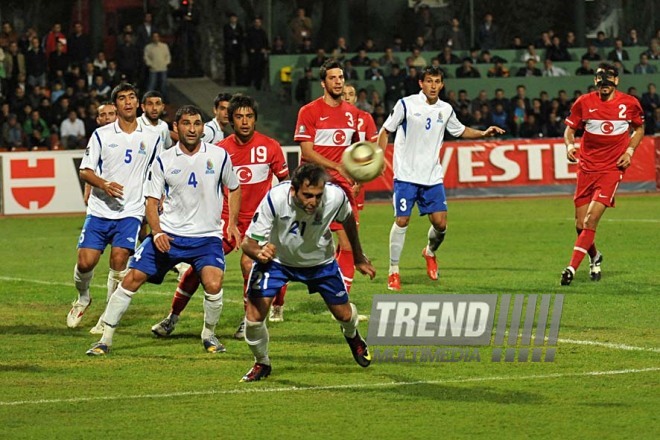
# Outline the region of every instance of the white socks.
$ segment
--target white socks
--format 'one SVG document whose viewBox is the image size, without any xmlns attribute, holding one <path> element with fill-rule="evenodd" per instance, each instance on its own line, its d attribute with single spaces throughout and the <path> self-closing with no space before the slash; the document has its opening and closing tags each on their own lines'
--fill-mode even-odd
<svg viewBox="0 0 660 440">
<path fill-rule="evenodd" d="M 204 299 L 203 303 L 204 315 L 204 325 L 201 336 L 202 340 L 209 338 L 215 334 L 215 328 L 219 320 L 223 306 L 222 298 L 223 300 L 223 290 L 221 289 L 219 293 L 214 295 L 204 292 Z"/>
<path fill-rule="evenodd" d="M 78 301 L 84 305 L 88 305 L 91 301 L 89 289 L 94 272 L 93 270 L 89 272 L 85 273 L 81 273 L 78 268 L 77 263 L 74 269 L 74 282 L 75 286 L 79 293 L 79 297 Z"/>
<path fill-rule="evenodd" d="M 351 339 L 355 337 L 357 330 L 358 321 L 359 315 L 356 306 L 352 303 L 350 304 L 352 313 L 350 320 L 347 322 L 341 322 L 341 326 L 344 336 Z"/>
<path fill-rule="evenodd" d="M 390 246 L 390 273 L 398 273 L 398 265 L 404 245 L 405 241 L 405 235 L 408 227 L 400 227 L 395 223 L 393 223 L 390 233 L 389 248 Z"/>
<path fill-rule="evenodd" d="M 106 325 L 104 327 L 104 332 L 100 342 L 110 346 L 112 345 L 112 340 L 115 329 L 121 319 L 121 318 L 128 308 L 135 292 L 128 291 L 119 285 L 116 290 L 111 296 L 106 307 L 103 320 Z"/>
<path fill-rule="evenodd" d="M 259 322 L 249 321 L 246 317 L 245 322 L 246 326 L 245 331 L 245 339 L 249 346 L 255 358 L 255 362 L 263 364 L 270 365 L 270 360 L 268 356 L 269 333 L 265 321 Z"/>
</svg>

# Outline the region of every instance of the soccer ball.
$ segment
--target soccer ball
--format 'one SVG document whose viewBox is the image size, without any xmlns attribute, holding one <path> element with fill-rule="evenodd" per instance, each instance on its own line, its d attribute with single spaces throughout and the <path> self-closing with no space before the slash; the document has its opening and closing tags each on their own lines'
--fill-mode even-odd
<svg viewBox="0 0 660 440">
<path fill-rule="evenodd" d="M 368 182 L 378 177 L 381 173 L 384 162 L 384 154 L 382 149 L 372 142 L 363 141 L 359 141 L 348 147 L 344 152 L 342 158 L 342 163 L 345 169 L 354 180 L 361 183 Z"/>
</svg>

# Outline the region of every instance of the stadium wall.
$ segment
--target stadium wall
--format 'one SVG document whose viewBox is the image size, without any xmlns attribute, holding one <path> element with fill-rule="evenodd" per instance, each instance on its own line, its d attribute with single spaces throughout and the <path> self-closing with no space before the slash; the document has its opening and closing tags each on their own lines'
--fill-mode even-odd
<svg viewBox="0 0 660 440">
<path fill-rule="evenodd" d="M 490 197 L 522 195 L 568 194 L 573 193 L 577 166 L 566 161 L 563 138 L 548 139 L 522 139 L 486 142 L 482 141 L 470 141 L 446 142 L 442 150 L 441 159 L 445 172 L 445 185 L 448 196 L 459 197 Z M 78 176 L 78 169 L 85 150 L 69 151 L 0 153 L 1 211 L 2 215 L 35 215 L 84 212 L 83 185 Z M 646 136 L 636 152 L 631 168 L 626 173 L 619 191 L 656 191 L 660 189 L 660 137 Z M 386 151 L 387 167 L 383 176 L 365 185 L 368 200 L 391 198 L 393 173 L 392 168 L 393 146 L 389 145 Z M 285 146 L 284 150 L 289 167 L 293 170 L 300 162 L 300 150 L 298 146 Z"/>
</svg>

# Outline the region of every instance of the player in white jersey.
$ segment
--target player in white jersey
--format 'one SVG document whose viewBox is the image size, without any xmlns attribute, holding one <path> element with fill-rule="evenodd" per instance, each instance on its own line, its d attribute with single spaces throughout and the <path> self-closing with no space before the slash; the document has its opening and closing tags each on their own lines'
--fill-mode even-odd
<svg viewBox="0 0 660 440">
<path fill-rule="evenodd" d="M 161 94 L 156 91 L 148 91 L 142 96 L 141 107 L 143 113 L 138 119 L 141 124 L 148 128 L 157 132 L 161 136 L 162 149 L 169 149 L 173 144 L 168 124 L 160 118 L 162 116 L 164 109 L 164 105 Z"/>
<path fill-rule="evenodd" d="M 148 169 L 160 150 L 160 139 L 158 135 L 139 126 L 136 116 L 138 102 L 136 90 L 131 84 L 123 83 L 113 89 L 112 98 L 118 114 L 117 120 L 94 131 L 90 139 L 80 167 L 80 178 L 93 187 L 88 203 L 87 214 L 79 239 L 77 263 L 74 269 L 74 282 L 79 294 L 67 316 L 67 327 L 76 328 L 91 303 L 89 288 L 94 270 L 106 246 L 111 244 L 110 267 L 107 283 L 107 299 L 112 294 L 125 273 L 128 259 L 135 250 L 138 231 L 144 214 L 143 185 Z"/>
<path fill-rule="evenodd" d="M 427 275 L 433 280 L 438 280 L 438 271 L 435 252 L 444 239 L 447 225 L 447 204 L 443 181 L 443 172 L 440 156 L 445 130 L 449 131 L 453 136 L 468 139 L 475 139 L 505 133 L 500 127 L 492 126 L 484 131 L 477 130 L 464 126 L 457 118 L 451 106 L 439 99 L 439 94 L 444 85 L 442 71 L 436 67 L 426 67 L 423 71 L 419 82 L 421 93 L 400 99 L 385 122 L 379 134 L 378 143 L 385 150 L 388 140 L 389 134 L 396 131 L 393 162 L 394 174 L 394 188 L 393 201 L 396 218 L 390 233 L 390 266 L 388 280 L 388 289 L 400 291 L 399 261 L 402 251 L 413 205 L 417 202 L 420 215 L 428 215 L 431 225 L 428 232 L 428 242 L 421 255 L 426 259 Z"/>
<path fill-rule="evenodd" d="M 213 110 L 214 118 L 210 121 L 204 124 L 204 134 L 202 140 L 208 143 L 216 144 L 225 138 L 225 131 L 230 124 L 228 112 L 229 102 L 231 99 L 232 95 L 227 93 L 220 93 L 215 97 Z"/>
<path fill-rule="evenodd" d="M 349 302 L 348 293 L 336 260 L 330 225 L 334 220 L 342 223 L 355 255 L 355 267 L 362 273 L 374 278 L 375 270 L 362 251 L 355 220 L 348 198 L 341 188 L 328 182 L 329 178 L 322 166 L 312 163 L 307 163 L 296 169 L 290 182 L 284 182 L 274 187 L 261 202 L 246 233 L 242 246 L 244 253 L 255 260 L 248 286 L 245 339 L 255 357 L 255 363 L 240 381 L 245 382 L 257 381 L 269 376 L 271 369 L 268 348 L 269 335 L 265 320 L 272 302 L 279 289 L 289 281 L 299 281 L 307 286 L 309 293 L 318 292 L 335 318 L 341 322 L 341 327 L 356 362 L 363 367 L 367 367 L 371 360 L 367 345 L 357 332 L 358 314 L 355 305 Z"/>
<path fill-rule="evenodd" d="M 107 101 L 102 103 L 98 106 L 97 113 L 96 122 L 100 128 L 110 123 L 114 123 L 117 118 L 117 111 L 115 105 L 111 101 Z M 83 199 L 86 206 L 91 194 L 91 186 L 87 183 L 85 183 L 84 188 L 84 197 Z"/>
<path fill-rule="evenodd" d="M 115 329 L 138 289 L 146 282 L 160 283 L 165 275 L 175 264 L 184 261 L 192 265 L 199 274 L 204 290 L 204 324 L 201 336 L 205 350 L 210 353 L 224 352 L 225 348 L 215 336 L 215 328 L 219 320 L 222 309 L 222 287 L 225 265 L 225 257 L 223 252 L 221 215 L 223 203 L 223 187 L 228 189 L 229 219 L 227 229 L 230 240 L 241 240 L 237 225 L 240 202 L 240 187 L 229 156 L 225 150 L 201 141 L 203 126 L 200 109 L 186 104 L 177 111 L 174 124 L 179 140 L 175 146 L 159 155 L 150 170 L 149 177 L 144 186 L 147 219 L 153 233 L 140 246 L 129 265 L 130 270 L 111 297 L 104 313 L 104 330 L 102 338 L 86 353 L 93 356 L 104 355 L 110 351 Z M 162 214 L 159 215 L 159 205 L 163 194 Z"/>
</svg>

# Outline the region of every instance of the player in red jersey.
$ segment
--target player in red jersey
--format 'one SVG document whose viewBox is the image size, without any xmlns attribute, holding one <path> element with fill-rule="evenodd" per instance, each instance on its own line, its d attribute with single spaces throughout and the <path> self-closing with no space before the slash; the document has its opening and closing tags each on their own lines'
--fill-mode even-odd
<svg viewBox="0 0 660 440">
<path fill-rule="evenodd" d="M 257 105 L 252 97 L 236 94 L 229 102 L 229 120 L 234 130 L 233 134 L 216 144 L 229 153 L 244 196 L 241 200 L 237 227 L 243 237 L 259 204 L 271 187 L 273 175 L 281 181 L 289 178 L 289 171 L 280 144 L 275 140 L 255 131 L 258 111 Z M 152 327 L 152 332 L 158 336 L 167 336 L 172 333 L 180 315 L 199 286 L 200 282 L 198 274 L 190 267 L 185 273 L 178 285 L 173 300 L 170 314 Z M 244 282 L 244 292 L 253 261 L 243 253 L 240 261 Z M 229 235 L 223 232 L 223 247 L 226 256 L 241 244 L 229 239 Z M 229 212 L 227 202 L 222 208 L 223 230 L 226 226 Z M 242 339 L 244 335 L 244 326 L 242 322 L 234 337 Z"/>
<path fill-rule="evenodd" d="M 341 163 L 342 154 L 346 148 L 359 139 L 358 133 L 359 109 L 343 100 L 344 80 L 343 65 L 335 59 L 329 59 L 320 69 L 320 78 L 323 91 L 323 96 L 302 107 L 299 112 L 294 140 L 300 143 L 303 161 L 316 163 L 326 168 L 332 182 L 341 187 L 348 197 L 357 221 L 358 213 L 353 187 L 355 183 L 349 176 Z M 330 229 L 338 234 L 337 258 L 348 292 L 350 290 L 355 270 L 352 250 L 346 234 L 339 223 L 333 223 Z"/>
<path fill-rule="evenodd" d="M 561 277 L 561 285 L 569 285 L 573 279 L 576 271 L 587 252 L 590 257 L 590 278 L 594 281 L 600 281 L 602 256 L 597 250 L 594 242 L 596 229 L 600 219 L 608 207 L 614 207 L 614 195 L 625 171 L 630 165 L 635 150 L 643 138 L 644 130 L 643 112 L 638 100 L 632 96 L 617 90 L 619 81 L 617 68 L 607 63 L 602 63 L 597 69 L 595 79 L 596 91 L 580 96 L 572 106 L 570 115 L 565 120 L 567 127 L 564 135 L 568 161 L 575 162 L 579 159 L 576 190 L 574 197 L 577 237 L 569 265 L 563 271 Z M 575 134 L 578 129 L 585 130 L 580 147 L 575 145 Z"/>
</svg>

